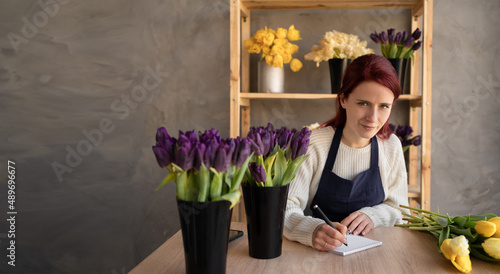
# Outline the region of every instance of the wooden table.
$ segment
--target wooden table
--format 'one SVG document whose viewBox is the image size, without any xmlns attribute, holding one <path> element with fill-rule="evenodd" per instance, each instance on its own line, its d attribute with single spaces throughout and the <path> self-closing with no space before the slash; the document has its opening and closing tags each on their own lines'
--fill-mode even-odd
<svg viewBox="0 0 500 274">
<path fill-rule="evenodd" d="M 248 242 L 245 223 L 232 223 L 231 228 L 245 231 L 243 236 L 228 244 L 227 273 L 369 273 L 461 273 L 437 251 L 436 240 L 431 234 L 424 232 L 411 231 L 407 228 L 393 227 L 379 227 L 372 230 L 366 237 L 382 241 L 381 246 L 343 257 L 327 252 L 321 252 L 299 243 L 290 241 L 284 238 L 282 254 L 280 257 L 268 260 L 254 259 L 248 255 Z M 185 273 L 185 265 L 181 231 L 179 231 L 131 271 L 130 274 L 175 273 Z M 472 273 L 500 273 L 500 264 L 487 262 L 472 258 Z"/>
</svg>

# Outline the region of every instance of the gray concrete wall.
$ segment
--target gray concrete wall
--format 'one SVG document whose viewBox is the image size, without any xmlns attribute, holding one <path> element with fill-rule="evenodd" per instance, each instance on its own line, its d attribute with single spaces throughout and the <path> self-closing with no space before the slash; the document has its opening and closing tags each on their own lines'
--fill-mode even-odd
<svg viewBox="0 0 500 274">
<path fill-rule="evenodd" d="M 229 1 L 141 1 L 9 0 L 0 2 L 0 164 L 0 273 L 126 273 L 179 229 L 174 185 L 169 185 L 157 193 L 153 190 L 166 174 L 157 165 L 151 149 L 157 127 L 164 126 L 171 132 L 217 128 L 226 137 L 229 131 Z M 494 0 L 468 1 L 436 0 L 434 4 L 432 187 L 431 205 L 433 210 L 439 209 L 452 215 L 491 212 L 500 214 L 499 198 L 500 126 L 498 111 L 500 80 L 498 34 L 500 3 Z M 252 32 L 263 26 L 286 27 L 293 23 L 302 35 L 298 57 L 302 58 L 327 30 L 334 29 L 355 34 L 366 40 L 370 32 L 394 27 L 401 29 L 409 27 L 407 10 L 379 11 L 261 12 L 253 14 Z M 328 119 L 334 112 L 331 101 L 289 101 L 253 102 L 252 124 L 262 125 L 270 121 L 279 126 L 296 127 Z M 318 69 L 311 61 L 303 61 L 304 67 L 299 73 L 286 72 L 286 88 L 291 92 L 329 92 L 328 67 L 323 63 Z M 7 266 L 6 254 L 8 245 L 7 160 L 16 162 L 16 267 Z M 393 123 L 405 123 L 404 104 L 395 111 Z M 257 69 L 254 61 L 251 68 L 254 76 Z M 371 40 L 368 45 L 381 52 Z M 252 75 L 252 87 L 256 86 L 256 78 Z M 39 3 L 56 3 L 48 6 Z"/>
</svg>

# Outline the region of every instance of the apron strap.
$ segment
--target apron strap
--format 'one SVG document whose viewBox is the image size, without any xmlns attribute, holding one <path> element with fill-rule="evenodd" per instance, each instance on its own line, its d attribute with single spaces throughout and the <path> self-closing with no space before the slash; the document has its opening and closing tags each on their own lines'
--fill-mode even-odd
<svg viewBox="0 0 500 274">
<path fill-rule="evenodd" d="M 343 131 L 343 127 L 338 127 L 335 131 L 333 140 L 332 141 L 331 145 L 325 165 L 324 169 L 331 171 L 333 168 L 336 158 L 339 146 L 340 146 L 341 139 Z"/>
</svg>

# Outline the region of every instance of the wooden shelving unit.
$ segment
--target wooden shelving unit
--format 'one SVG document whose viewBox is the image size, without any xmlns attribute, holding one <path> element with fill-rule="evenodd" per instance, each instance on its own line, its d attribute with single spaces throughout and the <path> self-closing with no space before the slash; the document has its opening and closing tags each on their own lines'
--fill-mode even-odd
<svg viewBox="0 0 500 274">
<path fill-rule="evenodd" d="M 409 100 L 409 123 L 417 134 L 422 135 L 422 143 L 420 147 L 411 147 L 409 155 L 409 197 L 411 206 L 417 206 L 430 210 L 430 191 L 431 141 L 432 71 L 432 24 L 433 0 L 407 0 L 391 1 L 367 0 L 363 1 L 353 0 L 294 1 L 280 0 L 255 1 L 249 0 L 231 0 L 230 7 L 230 136 L 235 137 L 248 132 L 250 125 L 251 100 L 267 100 L 272 99 L 293 100 L 300 100 L 337 99 L 337 94 L 319 94 L 312 91 L 304 91 L 304 93 L 282 93 L 278 94 L 250 92 L 250 56 L 248 52 L 242 49 L 242 41 L 251 37 L 250 26 L 251 10 L 293 10 L 334 9 L 411 9 L 411 24 L 412 30 L 420 27 L 422 31 L 422 49 L 415 52 L 415 61 L 411 70 L 410 86 L 411 94 L 401 95 L 400 100 Z M 233 220 L 242 220 L 242 205 L 233 212 Z M 422 66 L 420 69 L 420 57 Z"/>
</svg>

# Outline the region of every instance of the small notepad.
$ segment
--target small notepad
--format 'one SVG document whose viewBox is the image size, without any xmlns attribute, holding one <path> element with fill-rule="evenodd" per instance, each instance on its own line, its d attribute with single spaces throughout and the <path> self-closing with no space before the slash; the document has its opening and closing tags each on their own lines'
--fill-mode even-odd
<svg viewBox="0 0 500 274">
<path fill-rule="evenodd" d="M 345 256 L 351 254 L 368 249 L 382 245 L 382 241 L 373 240 L 365 237 L 353 235 L 346 235 L 348 246 L 342 245 L 330 251 L 331 252 L 340 255 Z"/>
</svg>

